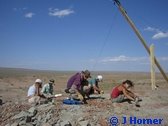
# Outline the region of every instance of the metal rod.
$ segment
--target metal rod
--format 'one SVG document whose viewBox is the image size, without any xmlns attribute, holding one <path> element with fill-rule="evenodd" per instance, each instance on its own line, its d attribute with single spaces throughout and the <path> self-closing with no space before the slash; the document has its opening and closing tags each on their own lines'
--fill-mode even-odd
<svg viewBox="0 0 168 126">
<path fill-rule="evenodd" d="M 122 7 L 120 2 L 118 1 L 120 0 L 115 0 L 113 1 L 117 4 L 120 11 L 130 25 L 133 30 L 140 40 L 140 41 L 143 45 L 150 56 L 150 50 L 145 41 L 136 27 L 132 21 L 128 16 L 126 12 L 123 7 Z M 156 65 L 163 76 L 167 83 L 168 83 L 168 79 L 164 71 L 157 60 L 155 56 L 154 59 Z"/>
</svg>

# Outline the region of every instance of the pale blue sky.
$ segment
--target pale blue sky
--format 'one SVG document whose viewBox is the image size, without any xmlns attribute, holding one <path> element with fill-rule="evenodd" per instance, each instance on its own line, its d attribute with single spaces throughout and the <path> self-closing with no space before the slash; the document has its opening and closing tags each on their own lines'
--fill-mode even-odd
<svg viewBox="0 0 168 126">
<path fill-rule="evenodd" d="M 149 56 L 137 37 L 114 4 L 112 0 L 0 0 L 0 67 L 11 67 L 36 69 L 59 70 L 80 70 L 87 69 L 91 70 L 126 71 L 150 71 Z M 155 46 L 155 53 L 164 69 L 168 72 L 168 18 L 167 12 L 168 12 L 168 0 L 120 0 L 120 1 L 130 17 L 136 25 L 147 42 L 148 46 L 153 43 Z"/>
</svg>

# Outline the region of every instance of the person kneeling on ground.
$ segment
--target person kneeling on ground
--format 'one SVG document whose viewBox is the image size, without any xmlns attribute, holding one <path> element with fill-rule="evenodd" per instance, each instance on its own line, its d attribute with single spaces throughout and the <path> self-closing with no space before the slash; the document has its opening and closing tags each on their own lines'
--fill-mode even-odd
<svg viewBox="0 0 168 126">
<path fill-rule="evenodd" d="M 36 105 L 40 103 L 40 99 L 43 98 L 47 98 L 42 94 L 40 92 L 40 88 L 42 88 L 42 81 L 40 79 L 36 79 L 35 84 L 33 84 L 33 85 L 29 87 L 27 96 L 28 98 L 28 102 L 32 104 Z"/>
<path fill-rule="evenodd" d="M 65 89 L 66 94 L 67 93 L 71 93 L 70 94 L 69 98 L 81 100 L 81 101 L 85 102 L 82 91 L 82 83 L 85 79 L 86 80 L 91 77 L 90 74 L 91 73 L 87 70 L 77 73 L 71 77 L 70 78 L 67 83 L 67 89 Z"/>
<path fill-rule="evenodd" d="M 120 103 L 126 101 L 124 100 L 134 101 L 136 105 L 137 103 L 138 105 L 138 103 L 141 99 L 133 93 L 130 89 L 131 88 L 134 86 L 132 82 L 133 81 L 127 80 L 125 81 L 121 84 L 113 88 L 111 94 L 111 98 L 113 103 L 115 102 Z"/>
<path fill-rule="evenodd" d="M 47 99 L 51 102 L 55 102 L 53 100 L 55 99 L 51 99 L 56 97 L 53 95 L 53 86 L 55 81 L 53 80 L 55 79 L 51 79 L 50 78 L 49 83 L 45 84 L 44 85 L 41 91 L 42 94 L 47 98 L 49 98 Z"/>
<path fill-rule="evenodd" d="M 94 94 L 102 94 L 105 92 L 102 90 L 101 89 L 99 86 L 99 82 L 102 82 L 103 80 L 103 79 L 102 75 L 98 75 L 96 78 L 92 78 L 88 80 L 88 85 L 83 87 L 83 89 L 86 94 L 86 96 L 90 97 L 89 96 L 89 95 Z"/>
</svg>

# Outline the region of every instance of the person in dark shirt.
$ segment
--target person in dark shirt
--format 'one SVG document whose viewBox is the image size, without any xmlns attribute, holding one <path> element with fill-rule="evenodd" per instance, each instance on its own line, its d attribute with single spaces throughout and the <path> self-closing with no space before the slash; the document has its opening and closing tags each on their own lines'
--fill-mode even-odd
<svg viewBox="0 0 168 126">
<path fill-rule="evenodd" d="M 91 71 L 86 70 L 85 71 L 79 72 L 74 75 L 70 77 L 67 83 L 67 88 L 65 90 L 66 93 L 70 93 L 70 98 L 74 99 L 78 99 L 82 101 L 84 100 L 84 98 L 82 94 L 82 83 L 85 79 L 86 80 L 91 77 L 90 72 Z"/>
</svg>

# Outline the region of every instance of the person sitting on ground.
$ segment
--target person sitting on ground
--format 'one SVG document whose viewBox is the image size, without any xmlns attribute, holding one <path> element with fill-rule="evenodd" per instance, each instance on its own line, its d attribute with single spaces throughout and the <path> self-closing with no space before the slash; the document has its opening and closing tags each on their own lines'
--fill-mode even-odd
<svg viewBox="0 0 168 126">
<path fill-rule="evenodd" d="M 125 100 L 134 101 L 137 105 L 139 100 L 140 102 L 140 98 L 134 94 L 131 90 L 132 87 L 134 86 L 132 81 L 128 80 L 125 81 L 121 84 L 113 88 L 111 93 L 111 97 L 113 104 L 114 102 L 119 103 L 124 102 Z"/>
<path fill-rule="evenodd" d="M 55 81 L 53 80 L 55 79 L 51 79 L 50 78 L 49 83 L 45 84 L 44 85 L 42 88 L 41 92 L 46 98 L 50 98 L 47 100 L 52 101 L 52 98 L 56 97 L 53 95 L 53 86 Z"/>
<path fill-rule="evenodd" d="M 89 97 L 89 95 L 94 94 L 103 94 L 104 92 L 99 86 L 99 82 L 102 82 L 103 80 L 103 79 L 102 75 L 98 75 L 96 78 L 94 77 L 88 80 L 88 85 L 84 86 L 83 89 L 87 97 Z"/>
<path fill-rule="evenodd" d="M 41 98 L 47 98 L 42 94 L 40 92 L 40 88 L 42 88 L 42 81 L 40 79 L 36 79 L 35 81 L 35 85 L 34 83 L 33 85 L 29 87 L 27 96 L 28 98 L 28 102 L 32 104 L 36 104 L 35 105 L 39 104 Z"/>
<path fill-rule="evenodd" d="M 67 89 L 65 89 L 66 94 L 67 93 L 70 93 L 70 96 L 69 97 L 73 99 L 78 99 L 84 102 L 85 102 L 84 99 L 82 91 L 81 87 L 82 89 L 82 83 L 85 79 L 86 80 L 91 77 L 90 72 L 88 70 L 84 70 L 86 71 L 79 72 L 74 75 L 70 77 L 67 83 Z"/>
</svg>

